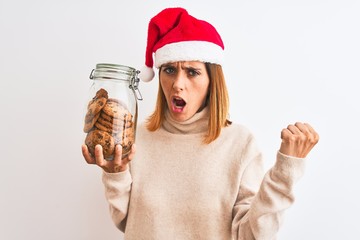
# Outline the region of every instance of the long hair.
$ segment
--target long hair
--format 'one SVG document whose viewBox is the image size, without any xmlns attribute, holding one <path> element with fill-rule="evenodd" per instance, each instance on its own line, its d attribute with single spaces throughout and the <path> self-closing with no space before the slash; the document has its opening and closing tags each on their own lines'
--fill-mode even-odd
<svg viewBox="0 0 360 240">
<path fill-rule="evenodd" d="M 207 97 L 206 103 L 209 107 L 210 115 L 208 125 L 208 130 L 204 137 L 203 142 L 206 144 L 208 144 L 215 140 L 220 134 L 222 128 L 227 126 L 231 124 L 231 121 L 228 120 L 229 106 L 229 100 L 228 93 L 223 72 L 221 66 L 217 64 L 205 63 L 206 67 L 206 70 L 210 80 L 209 89 L 209 93 Z M 159 83 L 156 106 L 154 111 L 147 120 L 146 128 L 150 131 L 155 131 L 160 128 L 165 117 L 165 113 L 167 106 L 166 99 L 161 86 Z M 159 72 L 162 71 L 160 67 Z"/>
</svg>

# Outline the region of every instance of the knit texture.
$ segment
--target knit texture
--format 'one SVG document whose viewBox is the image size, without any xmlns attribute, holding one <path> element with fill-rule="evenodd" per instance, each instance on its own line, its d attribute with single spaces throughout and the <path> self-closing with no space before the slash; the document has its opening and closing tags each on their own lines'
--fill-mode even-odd
<svg viewBox="0 0 360 240">
<path fill-rule="evenodd" d="M 119 173 L 103 173 L 103 181 L 105 188 L 106 197 L 109 203 L 111 216 L 116 226 L 125 233 L 125 240 L 155 239 L 160 240 L 185 240 L 189 239 L 198 240 L 232 240 L 270 240 L 275 239 L 282 221 L 284 211 L 293 203 L 294 197 L 292 191 L 294 183 L 302 176 L 304 168 L 304 159 L 289 157 L 278 152 L 275 164 L 265 175 L 263 168 L 262 156 L 251 133 L 246 127 L 234 123 L 227 127 L 223 128 L 220 137 L 208 145 L 201 143 L 207 128 L 209 114 L 206 108 L 186 122 L 176 122 L 167 114 L 163 127 L 154 132 L 149 132 L 144 125 L 139 125 L 136 139 L 137 151 L 129 170 Z"/>
</svg>

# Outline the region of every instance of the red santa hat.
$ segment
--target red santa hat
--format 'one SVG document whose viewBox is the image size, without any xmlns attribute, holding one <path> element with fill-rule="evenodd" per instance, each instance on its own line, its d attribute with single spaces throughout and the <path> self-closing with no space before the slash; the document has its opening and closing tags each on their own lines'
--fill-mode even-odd
<svg viewBox="0 0 360 240">
<path fill-rule="evenodd" d="M 159 13 L 150 20 L 148 28 L 148 34 L 145 58 L 145 63 L 146 67 L 142 70 L 139 76 L 145 82 L 153 80 L 154 75 L 153 66 L 158 68 L 165 63 L 181 61 L 198 61 L 214 63 L 221 65 L 223 57 L 224 45 L 222 40 L 219 34 L 211 24 L 205 21 L 197 19 L 189 14 L 184 8 L 166 8 Z"/>
</svg>

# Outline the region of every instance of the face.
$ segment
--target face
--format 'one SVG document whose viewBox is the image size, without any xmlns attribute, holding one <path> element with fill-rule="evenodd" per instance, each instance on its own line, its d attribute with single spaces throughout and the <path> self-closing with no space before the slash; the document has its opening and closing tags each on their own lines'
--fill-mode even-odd
<svg viewBox="0 0 360 240">
<path fill-rule="evenodd" d="M 206 69 L 205 63 L 196 61 L 186 61 L 184 62 L 178 62 L 165 64 L 161 66 L 159 78 L 161 86 L 165 96 L 170 113 L 173 119 L 180 122 L 187 120 L 190 118 L 203 107 L 205 106 L 205 104 L 210 82 Z"/>
</svg>

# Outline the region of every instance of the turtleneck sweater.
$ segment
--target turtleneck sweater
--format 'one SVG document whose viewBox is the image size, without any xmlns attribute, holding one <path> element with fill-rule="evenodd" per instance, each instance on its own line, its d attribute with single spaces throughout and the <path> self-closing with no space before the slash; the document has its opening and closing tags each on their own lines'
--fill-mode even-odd
<svg viewBox="0 0 360 240">
<path fill-rule="evenodd" d="M 105 188 L 105 195 L 109 205 L 110 213 L 115 224 L 124 234 L 124 239 L 129 240 L 151 239 L 158 240 L 169 239 L 190 240 L 254 240 L 275 240 L 283 218 L 284 211 L 292 205 L 294 200 L 293 187 L 296 181 L 303 175 L 305 159 L 287 156 L 277 152 L 274 166 L 265 173 L 263 169 L 263 160 L 253 135 L 245 126 L 233 123 L 223 128 L 219 137 L 209 144 L 204 144 L 203 139 L 208 127 L 209 109 L 205 108 L 185 122 L 176 122 L 167 112 L 162 127 L 156 131 L 152 132 L 148 131 L 144 123 L 138 126 L 136 141 L 136 154 L 130 165 L 128 170 L 118 173 L 109 173 L 103 172 L 103 181 Z"/>
</svg>

